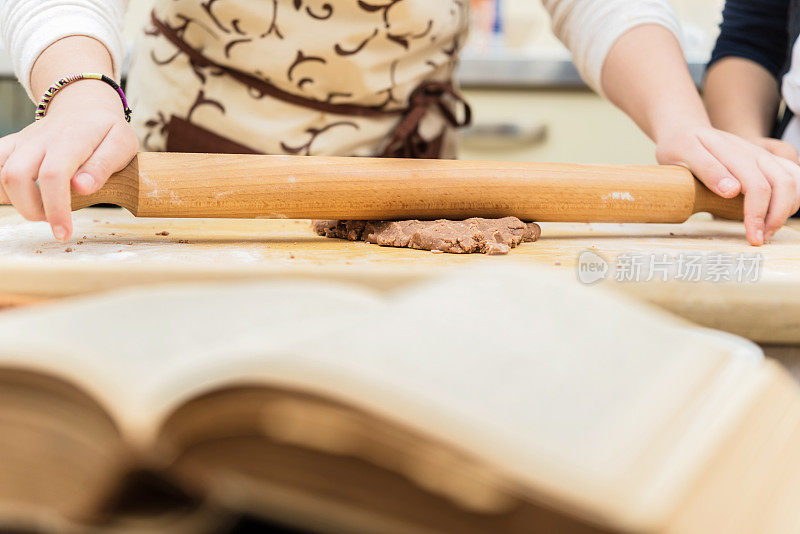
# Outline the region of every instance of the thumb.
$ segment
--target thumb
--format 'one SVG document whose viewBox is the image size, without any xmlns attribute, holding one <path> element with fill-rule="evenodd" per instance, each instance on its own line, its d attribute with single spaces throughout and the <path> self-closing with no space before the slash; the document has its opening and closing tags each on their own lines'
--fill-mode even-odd
<svg viewBox="0 0 800 534">
<path fill-rule="evenodd" d="M 90 194 L 100 189 L 112 174 L 121 170 L 128 164 L 135 155 L 138 149 L 138 142 L 132 129 L 127 125 L 115 125 L 109 131 L 103 140 L 92 154 L 76 172 L 71 181 L 73 189 L 80 194 L 85 195 Z"/>
<path fill-rule="evenodd" d="M 698 144 L 680 155 L 680 157 L 658 157 L 660 164 L 677 164 L 687 168 L 703 183 L 712 191 L 725 198 L 733 198 L 741 192 L 741 184 L 722 163 L 707 150 L 702 144 Z"/>
</svg>

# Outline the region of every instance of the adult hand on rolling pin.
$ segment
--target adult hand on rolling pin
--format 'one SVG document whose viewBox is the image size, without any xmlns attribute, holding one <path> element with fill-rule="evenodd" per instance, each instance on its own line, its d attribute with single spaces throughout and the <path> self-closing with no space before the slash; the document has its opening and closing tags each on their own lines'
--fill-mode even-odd
<svg viewBox="0 0 800 534">
<path fill-rule="evenodd" d="M 771 143 L 765 148 L 734 135 L 708 126 L 680 131 L 657 141 L 657 158 L 660 164 L 676 164 L 685 166 L 710 189 L 726 199 L 744 193 L 744 220 L 748 242 L 757 246 L 769 241 L 773 235 L 800 206 L 800 167 L 796 162 L 796 152 L 790 152 L 782 145 Z M 784 156 L 794 156 L 793 161 Z"/>
</svg>

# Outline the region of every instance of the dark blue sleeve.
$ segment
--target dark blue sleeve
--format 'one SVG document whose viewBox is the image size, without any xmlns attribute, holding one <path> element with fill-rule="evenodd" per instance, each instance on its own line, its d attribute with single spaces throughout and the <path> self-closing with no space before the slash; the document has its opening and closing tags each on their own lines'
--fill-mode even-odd
<svg viewBox="0 0 800 534">
<path fill-rule="evenodd" d="M 723 12 L 723 18 L 720 28 L 720 33 L 710 59 L 708 67 L 722 58 L 731 56 L 749 59 L 761 65 L 777 78 L 781 75 L 788 56 L 788 16 L 790 0 L 727 0 Z"/>
</svg>

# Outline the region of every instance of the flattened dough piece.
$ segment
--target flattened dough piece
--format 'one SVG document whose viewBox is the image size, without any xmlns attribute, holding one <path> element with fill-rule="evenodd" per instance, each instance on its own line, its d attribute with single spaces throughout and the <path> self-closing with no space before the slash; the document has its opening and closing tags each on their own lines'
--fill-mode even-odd
<svg viewBox="0 0 800 534">
<path fill-rule="evenodd" d="M 532 242 L 537 240 L 542 230 L 536 223 L 525 223 L 514 216 L 496 219 L 474 218 L 458 221 L 442 219 L 433 221 L 406 220 L 402 221 L 326 220 L 313 221 L 314 230 L 318 235 L 355 241 L 359 240 L 383 246 L 403 247 L 452 253 L 466 253 L 505 254 L 522 242 Z"/>
</svg>

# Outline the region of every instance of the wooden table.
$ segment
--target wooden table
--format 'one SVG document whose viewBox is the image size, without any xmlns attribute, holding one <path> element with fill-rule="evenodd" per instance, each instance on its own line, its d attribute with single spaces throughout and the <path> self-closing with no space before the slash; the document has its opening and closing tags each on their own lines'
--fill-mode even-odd
<svg viewBox="0 0 800 534">
<path fill-rule="evenodd" d="M 783 228 L 769 245 L 756 249 L 746 245 L 741 224 L 696 217 L 683 225 L 643 224 L 544 224 L 541 241 L 523 245 L 505 256 L 436 254 L 321 238 L 311 232 L 308 222 L 294 220 L 136 219 L 121 209 L 91 208 L 75 213 L 75 237 L 68 245 L 53 242 L 46 224 L 24 222 L 9 206 L 0 208 L 0 295 L 6 304 L 26 303 L 41 299 L 96 292 L 124 286 L 182 281 L 306 278 L 346 280 L 380 289 L 389 289 L 442 272 L 453 266 L 497 262 L 520 262 L 541 265 L 575 275 L 581 251 L 592 250 L 606 259 L 613 270 L 598 284 L 617 289 L 670 310 L 697 323 L 733 332 L 763 343 L 800 344 L 800 226 Z M 693 282 L 644 276 L 638 281 L 614 280 L 624 258 L 647 254 L 670 255 L 675 266 L 679 255 L 703 255 L 708 261 L 722 254 L 732 261 L 739 255 L 761 254 L 762 263 L 758 282 L 712 281 Z"/>
</svg>

